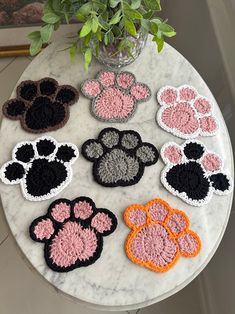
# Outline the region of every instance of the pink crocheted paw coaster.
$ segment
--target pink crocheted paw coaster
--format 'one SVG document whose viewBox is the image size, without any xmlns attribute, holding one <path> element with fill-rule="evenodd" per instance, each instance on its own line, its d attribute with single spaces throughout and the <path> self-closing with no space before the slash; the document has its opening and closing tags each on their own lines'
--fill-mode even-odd
<svg viewBox="0 0 235 314">
<path fill-rule="evenodd" d="M 52 198 L 59 193 L 69 184 L 72 179 L 72 170 L 71 166 L 79 156 L 78 148 L 73 143 L 59 143 L 53 138 L 48 136 L 44 136 L 32 141 L 26 141 L 18 143 L 14 148 L 12 154 L 12 160 L 5 163 L 0 170 L 0 179 L 6 184 L 20 184 L 23 195 L 25 198 L 31 201 L 40 201 Z"/>
<path fill-rule="evenodd" d="M 92 200 L 87 197 L 78 197 L 72 201 L 65 199 L 58 199 L 51 204 L 46 215 L 39 217 L 33 221 L 29 229 L 31 238 L 35 241 L 45 243 L 44 250 L 44 255 L 46 263 L 53 271 L 62 272 L 67 272 L 83 266 L 88 266 L 94 263 L 101 255 L 103 247 L 103 237 L 112 234 L 117 226 L 117 220 L 114 214 L 108 210 L 103 208 L 97 208 Z"/>
<path fill-rule="evenodd" d="M 137 106 L 137 103 L 146 101 L 151 97 L 151 92 L 148 86 L 142 83 L 137 83 L 134 75 L 129 72 L 123 72 L 117 73 L 110 71 L 102 71 L 97 74 L 97 79 L 87 80 L 82 84 L 81 92 L 88 98 L 92 99 L 91 112 L 94 116 L 96 118 L 102 121 L 113 122 L 125 122 L 131 118 L 135 111 Z"/>
<path fill-rule="evenodd" d="M 188 257 L 193 257 L 199 254 L 201 247 L 201 242 L 199 237 L 196 233 L 189 229 L 189 219 L 186 214 L 182 211 L 172 208 L 168 203 L 161 199 L 154 199 L 144 206 L 137 204 L 132 205 L 125 210 L 124 215 L 124 219 L 129 228 L 132 230 L 127 239 L 125 245 L 125 250 L 128 258 L 134 263 L 143 267 L 145 267 L 155 272 L 165 272 L 172 268 L 181 256 Z"/>
<path fill-rule="evenodd" d="M 69 106 L 77 102 L 79 95 L 78 91 L 73 87 L 69 85 L 63 85 L 59 86 L 58 82 L 51 78 L 47 77 L 37 81 L 33 81 L 29 80 L 21 82 L 16 91 L 16 98 L 8 100 L 3 106 L 3 114 L 8 118 L 14 120 L 19 120 L 23 129 L 32 133 L 41 133 L 56 130 L 63 127 L 69 118 Z"/>
<path fill-rule="evenodd" d="M 223 166 L 221 158 L 216 154 L 208 150 L 202 142 L 195 140 L 187 140 L 181 146 L 173 142 L 169 142 L 164 145 L 161 150 L 161 156 L 166 165 L 161 174 L 161 180 L 163 185 L 172 193 L 191 205 L 196 206 L 201 206 L 206 204 L 212 199 L 213 192 L 219 195 L 225 195 L 231 192 L 233 188 L 233 180 L 228 174 L 223 171 Z"/>
<path fill-rule="evenodd" d="M 166 86 L 160 89 L 157 95 L 158 102 L 161 106 L 157 113 L 156 118 L 159 125 L 165 130 L 181 138 L 186 139 L 194 138 L 200 135 L 203 136 L 211 136 L 215 134 L 219 126 L 217 121 L 213 113 L 213 104 L 205 97 L 200 95 L 194 87 L 186 85 L 183 85 L 177 88 L 170 86 Z"/>
</svg>

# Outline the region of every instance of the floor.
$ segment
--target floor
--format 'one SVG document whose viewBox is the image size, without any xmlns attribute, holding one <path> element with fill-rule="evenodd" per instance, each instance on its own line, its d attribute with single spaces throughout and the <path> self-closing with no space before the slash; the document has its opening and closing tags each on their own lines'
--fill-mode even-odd
<svg viewBox="0 0 235 314">
<path fill-rule="evenodd" d="M 16 245 L 6 224 L 2 208 L 0 211 L 0 276 L 1 280 L 0 287 L 0 314 L 7 314 L 20 313 L 25 314 L 38 313 L 51 314 L 55 313 L 59 314 L 66 313 L 73 314 L 77 313 L 88 314 L 97 313 L 97 312 L 71 300 L 54 289 L 37 274 L 32 269 L 29 264 L 24 258 Z M 230 272 L 235 262 L 235 256 L 230 254 L 231 238 L 235 238 L 235 228 L 232 228 L 235 218 L 235 213 L 233 210 L 230 221 L 221 245 L 208 267 L 192 283 L 175 295 L 155 305 L 137 311 L 121 312 L 122 313 L 139 313 L 143 314 L 160 313 L 164 314 L 173 313 L 207 314 L 208 313 L 213 314 L 217 313 L 232 314 L 234 307 L 234 299 L 232 296 L 232 285 L 235 281 L 234 272 Z M 31 57 L 19 57 L 15 58 L 10 58 L 0 59 L 0 102 L 1 104 L 8 99 L 15 84 L 23 71 L 31 61 Z M 223 302 L 214 303 L 219 298 L 224 298 L 225 306 Z M 223 307 L 219 310 L 222 304 Z"/>
</svg>

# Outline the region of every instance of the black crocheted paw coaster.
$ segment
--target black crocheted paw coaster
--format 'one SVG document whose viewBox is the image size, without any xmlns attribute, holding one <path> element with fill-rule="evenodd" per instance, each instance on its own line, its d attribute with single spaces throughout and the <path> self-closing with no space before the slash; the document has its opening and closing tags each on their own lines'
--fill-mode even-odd
<svg viewBox="0 0 235 314">
<path fill-rule="evenodd" d="M 63 85 L 59 86 L 57 81 L 51 78 L 47 77 L 37 81 L 31 81 L 29 80 L 21 82 L 16 91 L 16 98 L 8 100 L 3 106 L 3 114 L 8 118 L 14 120 L 19 120 L 23 129 L 32 133 L 41 133 L 56 130 L 63 127 L 69 118 L 69 105 L 76 103 L 79 97 L 78 91 L 73 87 L 69 85 Z"/>
<path fill-rule="evenodd" d="M 100 71 L 95 79 L 87 80 L 82 84 L 81 90 L 84 95 L 92 100 L 91 111 L 92 115 L 99 120 L 107 122 L 125 122 L 132 117 L 136 110 L 138 103 L 146 101 L 151 97 L 151 89 L 145 84 L 137 82 L 135 76 L 129 72 L 122 72 L 118 73 L 111 71 Z"/>
<path fill-rule="evenodd" d="M 67 272 L 79 267 L 88 266 L 94 263 L 101 255 L 103 247 L 103 237 L 112 234 L 117 226 L 117 220 L 114 214 L 109 210 L 102 208 L 97 208 L 92 200 L 87 197 L 79 197 L 72 201 L 65 199 L 58 199 L 51 204 L 46 215 L 39 217 L 33 221 L 29 229 L 31 238 L 36 241 L 45 243 L 44 252 L 44 256 L 47 264 L 53 271 L 62 272 Z"/>
<path fill-rule="evenodd" d="M 149 143 L 142 142 L 140 135 L 136 132 L 132 130 L 120 131 L 114 128 L 105 128 L 100 133 L 97 140 L 93 139 L 90 139 L 83 144 L 82 149 L 82 153 L 85 158 L 93 163 L 93 175 L 95 180 L 100 184 L 107 187 L 128 186 L 138 183 L 142 176 L 143 175 L 145 166 L 149 166 L 154 164 L 158 161 L 159 154 L 155 146 Z"/>
<path fill-rule="evenodd" d="M 61 192 L 70 182 L 72 178 L 72 170 L 71 166 L 78 157 L 79 153 L 77 148 L 74 144 L 68 143 L 58 143 L 54 138 L 47 136 L 38 138 L 34 141 L 26 141 L 18 143 L 14 148 L 12 154 L 12 160 L 3 165 L 0 170 L 0 179 L 6 184 L 20 184 L 22 191 L 24 197 L 31 201 L 39 201 L 49 199 Z"/>
<path fill-rule="evenodd" d="M 161 150 L 161 156 L 166 165 L 161 174 L 161 180 L 163 184 L 170 192 L 179 197 L 186 202 L 194 206 L 201 206 L 208 203 L 212 197 L 213 192 L 219 195 L 224 195 L 230 193 L 233 188 L 233 181 L 229 174 L 222 171 L 223 167 L 221 158 L 213 152 L 209 151 L 202 142 L 195 140 L 187 140 L 180 146 L 173 142 L 166 143 Z"/>
</svg>

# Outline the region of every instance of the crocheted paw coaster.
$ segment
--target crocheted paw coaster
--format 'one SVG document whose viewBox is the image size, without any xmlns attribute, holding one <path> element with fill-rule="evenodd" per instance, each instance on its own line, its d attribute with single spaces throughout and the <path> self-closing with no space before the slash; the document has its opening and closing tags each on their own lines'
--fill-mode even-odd
<svg viewBox="0 0 235 314">
<path fill-rule="evenodd" d="M 79 153 L 77 148 L 74 144 L 68 143 L 58 143 L 54 138 L 47 136 L 38 138 L 34 141 L 26 141 L 18 143 L 14 148 L 12 154 L 12 160 L 5 163 L 0 170 L 0 179 L 6 184 L 20 184 L 22 191 L 24 197 L 31 201 L 39 201 L 49 199 L 61 192 L 70 182 L 72 178 L 72 170 L 71 166 L 78 157 Z"/>
<path fill-rule="evenodd" d="M 194 87 L 186 85 L 183 85 L 177 88 L 170 86 L 166 86 L 160 89 L 157 95 L 157 99 L 161 107 L 157 112 L 156 119 L 159 125 L 165 130 L 183 139 L 189 139 L 197 137 L 198 135 L 205 136 L 211 136 L 215 134 L 219 125 L 213 113 L 213 104 L 205 97 L 200 95 Z"/>
<path fill-rule="evenodd" d="M 88 98 L 92 99 L 91 112 L 94 116 L 96 118 L 102 121 L 113 122 L 125 122 L 131 118 L 134 113 L 139 102 L 147 101 L 151 96 L 151 92 L 148 86 L 142 83 L 137 83 L 134 75 L 129 72 L 123 72 L 117 73 L 110 71 L 102 71 L 97 74 L 97 79 L 87 80 L 82 84 L 81 92 Z"/>
<path fill-rule="evenodd" d="M 33 81 L 29 80 L 21 82 L 16 91 L 16 98 L 8 100 L 3 106 L 3 114 L 8 118 L 14 120 L 19 120 L 23 129 L 32 133 L 41 133 L 56 130 L 64 126 L 69 118 L 69 105 L 76 103 L 79 97 L 78 91 L 73 87 L 69 85 L 63 85 L 59 86 L 57 81 L 51 78 L 47 77 L 37 81 Z"/>
<path fill-rule="evenodd" d="M 194 140 L 187 140 L 180 146 L 173 142 L 169 142 L 164 145 L 161 150 L 161 156 L 166 165 L 161 174 L 161 180 L 166 189 L 183 200 L 187 203 L 194 206 L 201 206 L 208 203 L 212 196 L 213 192 L 219 195 L 224 195 L 230 193 L 233 188 L 233 180 L 228 174 L 222 171 L 223 167 L 221 158 L 213 152 L 208 151 L 204 144 L 202 142 Z"/>
<path fill-rule="evenodd" d="M 113 233 L 117 225 L 117 220 L 114 214 L 108 210 L 103 208 L 97 208 L 92 200 L 87 197 L 79 197 L 72 201 L 65 199 L 58 199 L 51 204 L 46 215 L 39 217 L 33 221 L 29 229 L 31 238 L 35 241 L 45 243 L 44 252 L 44 256 L 47 264 L 53 271 L 62 272 L 67 272 L 83 266 L 88 266 L 94 263 L 101 255 L 103 247 L 103 237 Z"/>
<path fill-rule="evenodd" d="M 189 219 L 184 212 L 173 208 L 166 202 L 161 199 L 154 199 L 144 206 L 137 204 L 132 205 L 125 210 L 124 215 L 125 222 L 132 231 L 128 236 L 125 245 L 125 250 L 128 258 L 134 263 L 147 268 L 155 272 L 165 272 L 174 266 L 180 256 L 191 257 L 198 255 L 201 248 L 201 242 L 199 237 L 196 233 L 189 229 Z"/>
<path fill-rule="evenodd" d="M 95 180 L 100 184 L 107 187 L 128 186 L 138 183 L 142 176 L 143 175 L 145 166 L 149 166 L 154 164 L 158 161 L 159 154 L 156 148 L 151 143 L 142 142 L 140 135 L 136 132 L 132 130 L 120 131 L 114 128 L 105 128 L 100 133 L 97 140 L 91 138 L 82 145 L 82 153 L 85 158 L 93 163 L 93 175 Z"/>
</svg>

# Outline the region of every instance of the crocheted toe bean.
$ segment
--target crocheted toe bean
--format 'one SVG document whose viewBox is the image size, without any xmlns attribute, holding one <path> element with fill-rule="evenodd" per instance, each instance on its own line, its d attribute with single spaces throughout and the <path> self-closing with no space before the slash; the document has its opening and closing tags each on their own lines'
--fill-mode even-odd
<svg viewBox="0 0 235 314">
<path fill-rule="evenodd" d="M 143 174 L 145 166 L 149 166 L 157 162 L 159 154 L 155 147 L 148 143 L 143 143 L 139 134 L 132 130 L 124 131 L 120 131 L 114 128 L 106 128 L 101 131 L 97 140 L 90 139 L 83 144 L 82 151 L 83 156 L 90 161 L 94 162 L 93 167 L 93 175 L 96 181 L 100 184 L 107 187 L 126 186 L 135 184 L 139 181 Z"/>
<path fill-rule="evenodd" d="M 159 125 L 165 130 L 177 136 L 185 139 L 194 138 L 199 135 L 204 136 L 210 136 L 215 134 L 218 128 L 218 123 L 213 113 L 213 104 L 205 97 L 200 95 L 194 87 L 186 85 L 184 85 L 177 88 L 170 86 L 166 86 L 160 89 L 157 95 L 158 102 L 161 106 L 156 116 L 156 119 Z"/>
<path fill-rule="evenodd" d="M 91 111 L 94 116 L 101 121 L 116 122 L 125 122 L 133 115 L 136 109 L 137 102 L 148 100 L 151 95 L 151 92 L 147 85 L 136 82 L 135 76 L 129 72 L 123 72 L 117 73 L 110 71 L 102 71 L 97 74 L 97 79 L 87 80 L 82 84 L 81 90 L 86 97 L 93 99 L 91 107 Z"/>
<path fill-rule="evenodd" d="M 173 105 L 177 100 L 178 92 L 176 88 L 169 86 L 164 86 L 166 87 L 161 88 L 157 94 L 157 99 L 160 105 Z"/>
<path fill-rule="evenodd" d="M 164 272 L 172 268 L 181 255 L 188 257 L 196 256 L 199 252 L 201 247 L 200 239 L 198 235 L 189 229 L 189 220 L 185 213 L 170 207 L 168 203 L 161 199 L 154 199 L 144 206 L 137 204 L 129 206 L 124 213 L 124 218 L 125 222 L 132 231 L 128 236 L 125 245 L 125 249 L 127 256 L 133 263 L 149 269 L 156 272 Z"/>
<path fill-rule="evenodd" d="M 190 101 L 195 100 L 195 99 L 198 95 L 198 93 L 196 89 L 194 87 L 186 85 L 182 85 L 184 86 L 179 87 L 178 91 L 179 99 L 182 101 L 187 101 L 185 102 Z"/>
<path fill-rule="evenodd" d="M 55 139 L 48 137 L 41 137 L 34 141 L 28 141 L 17 144 L 13 150 L 12 155 L 12 161 L 8 162 L 1 167 L 0 172 L 0 176 L 3 182 L 7 184 L 15 184 L 20 183 L 23 195 L 27 199 L 33 201 L 38 201 L 48 199 L 56 195 L 68 185 L 72 177 L 72 172 L 71 165 L 78 157 L 78 150 L 76 146 L 70 143 L 64 143 L 58 144 Z"/>
<path fill-rule="evenodd" d="M 169 213 L 172 211 L 171 208 L 168 203 L 161 199 L 154 199 L 146 204 L 145 207 L 147 210 L 151 219 L 151 221 L 156 222 L 164 222 L 166 219 Z"/>
<path fill-rule="evenodd" d="M 20 98 L 23 100 L 29 102 L 33 100 L 37 95 L 38 91 L 38 86 L 37 82 L 29 80 L 28 80 L 20 83 L 20 84 L 17 88 L 16 92 L 18 97 L 16 98 Z"/>
<path fill-rule="evenodd" d="M 184 233 L 178 238 L 178 242 L 180 253 L 183 256 L 188 257 L 192 257 L 196 256 L 200 252 L 201 246 L 201 242 L 199 236 L 194 232 L 190 230 L 188 230 L 188 231 Z"/>
<path fill-rule="evenodd" d="M 211 182 L 213 189 L 214 187 L 214 192 L 219 195 L 225 195 L 231 192 L 233 188 L 233 181 L 231 177 L 228 174 L 224 173 L 218 173 L 211 175 L 209 178 Z"/>
<path fill-rule="evenodd" d="M 162 159 L 163 159 L 165 163 L 175 164 L 179 164 L 183 161 L 184 155 L 181 147 L 175 143 L 174 142 L 170 142 L 162 146 L 161 153 Z"/>
<path fill-rule="evenodd" d="M 18 120 L 24 113 L 27 109 L 27 106 L 24 101 L 20 100 L 15 98 L 16 99 L 12 99 L 5 102 L 3 106 L 3 114 L 8 118 L 14 120 Z"/>
<path fill-rule="evenodd" d="M 29 132 L 38 133 L 55 130 L 61 128 L 69 120 L 69 110 L 68 105 L 72 105 L 79 99 L 79 95 L 76 89 L 69 85 L 65 85 L 59 86 L 58 82 L 51 78 L 47 77 L 37 81 L 23 81 L 17 88 L 17 97 L 6 102 L 3 107 L 3 114 L 10 119 L 15 120 L 19 119 L 23 129 Z"/>
<path fill-rule="evenodd" d="M 42 95 L 46 96 L 50 96 L 55 95 L 56 92 L 58 87 L 58 83 L 55 79 L 48 77 L 46 78 L 44 78 L 38 82 L 38 87 L 41 94 Z"/>
<path fill-rule="evenodd" d="M 29 229 L 31 238 L 36 241 L 45 243 L 44 254 L 45 260 L 48 266 L 53 270 L 59 272 L 67 272 L 79 267 L 88 266 L 94 263 L 101 255 L 103 247 L 103 236 L 107 236 L 116 230 L 117 220 L 114 214 L 107 209 L 97 208 L 92 200 L 87 197 L 79 197 L 72 201 L 65 199 L 59 199 L 53 202 L 49 207 L 47 214 L 36 219 L 32 223 Z"/>
<path fill-rule="evenodd" d="M 138 204 L 134 204 L 127 208 L 124 213 L 124 219 L 129 228 L 134 229 L 138 228 L 145 225 L 147 222 L 147 212 L 144 206 Z"/>
<path fill-rule="evenodd" d="M 212 196 L 213 192 L 220 195 L 227 194 L 232 190 L 233 182 L 231 178 L 228 174 L 221 172 L 223 166 L 221 158 L 213 152 L 208 151 L 204 144 L 199 141 L 192 140 L 186 142 L 180 146 L 172 142 L 165 144 L 161 150 L 161 156 L 166 165 L 161 174 L 161 180 L 164 186 L 171 192 L 190 204 L 196 206 L 201 206 L 208 203 Z"/>
</svg>

